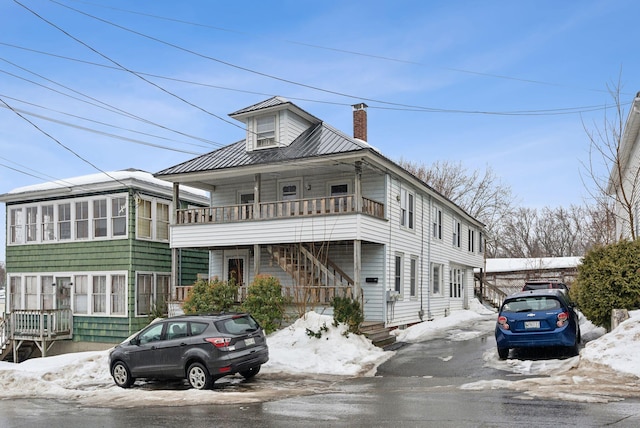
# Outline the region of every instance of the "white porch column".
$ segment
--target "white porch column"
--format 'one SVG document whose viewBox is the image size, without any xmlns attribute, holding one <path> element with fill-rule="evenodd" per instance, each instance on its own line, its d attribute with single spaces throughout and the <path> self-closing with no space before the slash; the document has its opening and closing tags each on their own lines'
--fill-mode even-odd
<svg viewBox="0 0 640 428">
<path fill-rule="evenodd" d="M 363 306 L 364 302 L 362 298 L 361 273 L 361 240 L 353 240 L 354 248 L 353 252 L 354 260 L 354 299 L 359 302 L 361 307 Z"/>
<path fill-rule="evenodd" d="M 171 300 L 177 300 L 177 294 L 176 287 L 179 285 L 178 270 L 179 263 L 178 262 L 179 254 L 177 248 L 171 248 L 171 281 L 170 290 Z M 172 198 L 173 208 L 171 222 L 172 225 L 176 225 L 178 216 L 177 213 L 180 207 L 179 204 L 179 183 L 173 183 L 173 200 Z"/>
</svg>

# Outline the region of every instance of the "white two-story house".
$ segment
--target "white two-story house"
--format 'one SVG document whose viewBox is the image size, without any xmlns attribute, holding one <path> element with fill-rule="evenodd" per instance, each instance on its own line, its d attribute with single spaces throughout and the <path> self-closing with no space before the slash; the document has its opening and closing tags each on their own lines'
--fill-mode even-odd
<svg viewBox="0 0 640 428">
<path fill-rule="evenodd" d="M 206 249 L 209 253 L 209 276 L 225 280 L 233 279 L 244 288 L 258 273 L 279 277 L 286 294 L 299 306 L 308 307 L 329 302 L 336 295 L 347 295 L 362 301 L 366 321 L 384 322 L 387 327 L 407 325 L 464 308 L 473 296 L 473 269 L 483 266 L 483 225 L 460 208 L 367 143 L 367 113 L 365 104 L 353 105 L 354 137 L 350 137 L 285 99 L 275 97 L 229 114 L 246 126 L 246 138 L 217 150 L 160 171 L 154 176 L 174 183 L 174 198 L 179 198 L 180 186 L 196 187 L 211 192 L 210 208 L 176 209 L 170 231 L 170 243 L 175 255 L 179 249 Z"/>
</svg>

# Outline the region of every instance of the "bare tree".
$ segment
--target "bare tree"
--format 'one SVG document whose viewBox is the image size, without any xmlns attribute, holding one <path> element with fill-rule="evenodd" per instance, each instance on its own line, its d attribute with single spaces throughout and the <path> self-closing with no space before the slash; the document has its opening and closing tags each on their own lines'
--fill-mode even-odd
<svg viewBox="0 0 640 428">
<path fill-rule="evenodd" d="M 611 216 L 621 223 L 622 227 L 618 227 L 619 231 L 628 230 L 629 236 L 633 241 L 637 237 L 634 225 L 636 221 L 635 216 L 640 180 L 640 163 L 630 162 L 634 141 L 625 141 L 624 130 L 624 119 L 626 115 L 621 99 L 622 87 L 618 78 L 618 83 L 607 85 L 608 91 L 613 101 L 612 114 L 608 113 L 609 109 L 605 109 L 605 115 L 602 126 L 594 123 L 593 128 L 589 129 L 583 121 L 583 127 L 588 137 L 590 145 L 588 163 L 583 163 L 586 174 L 595 187 L 595 191 L 585 185 L 598 206 L 608 210 L 613 210 L 607 217 Z M 612 204 L 603 200 L 610 199 Z M 610 234 L 606 231 L 602 237 Z M 604 173 L 600 172 L 604 166 Z"/>
<path fill-rule="evenodd" d="M 485 224 L 487 235 L 488 255 L 492 256 L 495 252 L 497 235 L 496 229 L 500 223 L 512 213 L 514 201 L 510 187 L 501 182 L 489 166 L 483 171 L 478 170 L 472 171 L 467 170 L 460 162 L 454 163 L 443 161 L 436 161 L 430 166 L 422 165 L 401 159 L 399 164 L 404 168 L 425 182 L 441 194 L 454 202 L 472 216 Z"/>
</svg>

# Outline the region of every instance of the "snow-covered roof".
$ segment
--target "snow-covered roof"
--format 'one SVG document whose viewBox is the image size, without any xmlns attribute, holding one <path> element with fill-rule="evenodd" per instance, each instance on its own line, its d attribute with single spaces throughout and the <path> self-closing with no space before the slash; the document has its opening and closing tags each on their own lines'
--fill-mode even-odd
<svg viewBox="0 0 640 428">
<path fill-rule="evenodd" d="M 7 202 L 14 202 L 36 197 L 63 193 L 68 194 L 78 194 L 92 192 L 98 190 L 109 190 L 130 187 L 155 188 L 171 195 L 173 183 L 156 178 L 149 172 L 133 169 L 119 170 L 74 177 L 52 181 L 16 188 L 0 196 L 0 201 Z M 192 187 L 180 186 L 180 198 L 206 203 L 209 197 L 208 192 Z"/>
<path fill-rule="evenodd" d="M 499 272 L 507 272 L 531 270 L 547 270 L 571 268 L 577 267 L 581 262 L 582 257 L 544 257 L 540 258 L 495 258 L 486 260 L 486 273 Z"/>
</svg>

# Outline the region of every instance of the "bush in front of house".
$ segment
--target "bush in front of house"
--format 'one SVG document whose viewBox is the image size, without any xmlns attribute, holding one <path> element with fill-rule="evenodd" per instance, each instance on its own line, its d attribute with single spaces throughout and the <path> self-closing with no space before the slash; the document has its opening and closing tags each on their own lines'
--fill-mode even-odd
<svg viewBox="0 0 640 428">
<path fill-rule="evenodd" d="M 346 324 L 349 332 L 359 334 L 361 324 L 364 320 L 364 315 L 360 303 L 356 300 L 346 297 L 341 297 L 337 296 L 332 299 L 331 303 L 333 310 L 334 326 L 337 326 L 340 322 Z"/>
<path fill-rule="evenodd" d="M 185 314 L 202 314 L 235 310 L 238 287 L 234 281 L 225 282 L 215 279 L 210 281 L 204 280 L 198 280 L 189 292 L 183 304 L 183 310 Z"/>
<path fill-rule="evenodd" d="M 578 278 L 570 290 L 570 296 L 577 304 L 582 313 L 594 324 L 610 329 L 612 309 L 634 309 L 640 307 L 640 240 L 633 241 L 621 241 L 611 245 L 595 248 L 587 253 L 578 267 Z"/>
<path fill-rule="evenodd" d="M 247 296 L 241 306 L 243 311 L 250 313 L 259 323 L 267 334 L 273 332 L 279 328 L 285 315 L 286 306 L 289 302 L 282 294 L 282 288 L 278 279 L 274 277 L 265 275 L 257 275 L 249 286 L 247 292 Z"/>
</svg>

